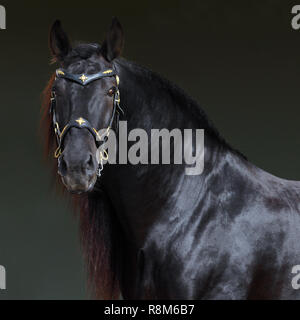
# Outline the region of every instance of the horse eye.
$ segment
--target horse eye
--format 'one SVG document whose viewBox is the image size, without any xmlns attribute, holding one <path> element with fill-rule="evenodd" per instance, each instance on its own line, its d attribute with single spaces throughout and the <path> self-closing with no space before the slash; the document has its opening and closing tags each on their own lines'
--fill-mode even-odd
<svg viewBox="0 0 300 320">
<path fill-rule="evenodd" d="M 115 94 L 116 90 L 116 88 L 115 87 L 111 88 L 108 92 L 108 95 L 111 96 L 113 96 Z"/>
</svg>

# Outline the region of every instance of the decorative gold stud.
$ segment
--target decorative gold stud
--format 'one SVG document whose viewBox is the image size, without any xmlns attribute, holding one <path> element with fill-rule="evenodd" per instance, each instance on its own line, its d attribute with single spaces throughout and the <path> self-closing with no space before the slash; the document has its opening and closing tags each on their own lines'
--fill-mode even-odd
<svg viewBox="0 0 300 320">
<path fill-rule="evenodd" d="M 104 71 L 103 74 L 108 74 L 113 72 L 113 70 L 106 70 L 108 71 Z"/>
<path fill-rule="evenodd" d="M 75 121 L 81 126 L 86 122 L 83 118 L 79 118 L 79 119 Z"/>
<path fill-rule="evenodd" d="M 84 82 L 88 80 L 88 77 L 83 74 L 82 75 L 79 79 L 84 83 L 86 83 Z"/>
</svg>

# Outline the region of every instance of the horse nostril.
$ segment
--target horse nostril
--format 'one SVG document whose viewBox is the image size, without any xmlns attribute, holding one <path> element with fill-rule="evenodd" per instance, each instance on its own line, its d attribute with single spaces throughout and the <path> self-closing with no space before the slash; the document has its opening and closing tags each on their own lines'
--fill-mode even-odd
<svg viewBox="0 0 300 320">
<path fill-rule="evenodd" d="M 87 170 L 91 170 L 91 171 L 95 170 L 95 163 L 92 155 L 90 154 L 88 161 L 86 163 L 86 168 Z"/>
<path fill-rule="evenodd" d="M 66 162 L 63 156 L 59 159 L 58 170 L 58 171 L 61 176 L 65 176 L 67 173 L 67 169 L 68 167 Z"/>
</svg>

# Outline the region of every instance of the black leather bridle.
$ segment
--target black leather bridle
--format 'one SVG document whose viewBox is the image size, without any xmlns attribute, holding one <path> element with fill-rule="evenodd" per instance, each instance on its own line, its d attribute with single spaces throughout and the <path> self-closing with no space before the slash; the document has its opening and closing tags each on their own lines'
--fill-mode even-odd
<svg viewBox="0 0 300 320">
<path fill-rule="evenodd" d="M 56 76 L 55 80 L 58 78 L 63 78 L 70 81 L 74 82 L 82 86 L 86 86 L 95 81 L 107 77 L 115 77 L 117 82 L 117 89 L 114 95 L 114 104 L 111 119 L 104 135 L 105 135 L 104 142 L 107 140 L 110 131 L 113 125 L 114 120 L 117 115 L 117 127 L 118 125 L 120 113 L 124 114 L 124 112 L 120 106 L 119 78 L 114 69 L 109 69 L 98 73 L 89 75 L 83 74 L 73 74 L 69 73 L 63 69 L 57 69 L 56 72 Z M 59 160 L 63 152 L 62 148 L 64 139 L 67 134 L 71 128 L 86 129 L 91 133 L 95 140 L 98 149 L 101 143 L 102 137 L 97 130 L 93 127 L 89 121 L 81 117 L 75 120 L 72 120 L 66 124 L 62 131 L 57 121 L 56 110 L 56 96 L 55 91 L 52 87 L 51 96 L 51 102 L 50 113 L 52 117 L 53 126 L 58 146 L 55 152 L 55 158 Z M 99 162 L 99 168 L 97 174 L 99 176 L 101 176 L 101 172 L 103 169 L 103 161 L 108 160 L 108 153 L 104 150 L 100 151 Z"/>
</svg>

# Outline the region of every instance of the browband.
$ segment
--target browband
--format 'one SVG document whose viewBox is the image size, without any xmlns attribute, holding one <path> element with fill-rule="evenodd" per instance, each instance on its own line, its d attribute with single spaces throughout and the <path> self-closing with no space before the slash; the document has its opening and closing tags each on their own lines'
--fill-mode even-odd
<svg viewBox="0 0 300 320">
<path fill-rule="evenodd" d="M 75 82 L 83 86 L 85 86 L 94 81 L 100 79 L 107 77 L 115 76 L 117 78 L 117 82 L 119 82 L 118 77 L 114 70 L 110 69 L 105 71 L 90 75 L 82 74 L 72 74 L 67 72 L 63 69 L 58 69 L 56 72 L 56 76 L 59 78 L 64 78 L 71 81 Z"/>
</svg>

